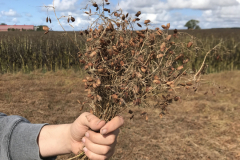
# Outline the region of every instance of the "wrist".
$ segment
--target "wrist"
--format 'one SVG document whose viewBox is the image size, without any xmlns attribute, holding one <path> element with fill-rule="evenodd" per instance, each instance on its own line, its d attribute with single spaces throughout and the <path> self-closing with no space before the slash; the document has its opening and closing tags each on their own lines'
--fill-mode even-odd
<svg viewBox="0 0 240 160">
<path fill-rule="evenodd" d="M 61 124 L 57 125 L 47 125 L 42 128 L 40 132 L 37 140 L 41 157 L 48 157 L 66 154 L 71 153 L 71 145 L 70 130 L 71 124 Z"/>
</svg>

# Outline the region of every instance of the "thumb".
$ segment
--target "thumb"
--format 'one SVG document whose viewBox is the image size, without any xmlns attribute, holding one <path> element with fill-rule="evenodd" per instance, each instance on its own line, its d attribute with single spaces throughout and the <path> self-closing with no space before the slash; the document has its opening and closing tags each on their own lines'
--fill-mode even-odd
<svg viewBox="0 0 240 160">
<path fill-rule="evenodd" d="M 100 120 L 99 118 L 92 114 L 88 112 L 85 112 L 81 114 L 79 118 L 79 122 L 83 125 L 93 130 L 93 131 L 97 131 L 104 126 L 106 122 L 104 120 Z"/>
</svg>

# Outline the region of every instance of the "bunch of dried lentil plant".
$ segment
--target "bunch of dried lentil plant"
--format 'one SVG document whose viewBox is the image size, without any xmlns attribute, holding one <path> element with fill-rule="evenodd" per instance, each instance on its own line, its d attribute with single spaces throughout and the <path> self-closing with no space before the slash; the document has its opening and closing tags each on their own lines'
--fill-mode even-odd
<svg viewBox="0 0 240 160">
<path fill-rule="evenodd" d="M 87 98 L 90 102 L 91 111 L 95 116 L 108 122 L 125 109 L 131 105 L 139 105 L 144 104 L 148 96 L 152 96 L 156 90 L 167 91 L 172 90 L 181 76 L 187 76 L 187 68 L 185 66 L 189 60 L 185 58 L 184 54 L 176 52 L 190 49 L 194 43 L 194 39 L 190 42 L 183 45 L 176 44 L 173 39 L 178 37 L 178 31 L 174 29 L 174 35 L 168 34 L 168 30 L 170 27 L 170 22 L 166 26 L 162 25 L 163 30 L 158 28 L 154 29 L 149 29 L 150 20 L 143 21 L 147 29 L 139 30 L 135 30 L 135 22 L 140 20 L 141 10 L 135 14 L 135 18 L 130 17 L 129 14 L 123 14 L 121 9 L 115 11 L 111 13 L 109 9 L 104 7 L 110 3 L 106 0 L 99 4 L 92 1 L 92 5 L 98 12 L 93 13 L 90 8 L 86 14 L 90 16 L 94 15 L 99 17 L 84 31 L 80 31 L 80 36 L 85 36 L 86 40 L 86 50 L 78 52 L 79 62 L 85 65 L 84 68 L 88 74 L 83 80 L 87 94 Z M 162 109 L 164 113 L 166 107 L 173 99 L 176 101 L 180 98 L 169 94 L 170 95 L 162 96 L 164 101 Z M 78 157 L 88 158 L 82 153 L 70 159 Z M 138 22 L 136 27 L 143 27 Z M 72 16 L 71 21 L 75 20 Z M 68 18 L 68 23 L 71 18 Z"/>
</svg>

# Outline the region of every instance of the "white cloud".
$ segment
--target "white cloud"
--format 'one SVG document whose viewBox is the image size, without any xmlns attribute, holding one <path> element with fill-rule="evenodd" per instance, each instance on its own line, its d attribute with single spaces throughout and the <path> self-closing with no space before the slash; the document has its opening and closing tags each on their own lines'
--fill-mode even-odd
<svg viewBox="0 0 240 160">
<path fill-rule="evenodd" d="M 177 28 L 182 29 L 187 21 L 191 19 L 196 19 L 200 21 L 200 27 L 204 28 L 220 26 L 240 26 L 239 23 L 240 13 L 239 15 L 240 7 L 240 0 L 121 0 L 119 4 L 119 8 L 123 8 L 124 12 L 128 12 L 134 15 L 137 11 L 141 11 L 143 13 L 139 16 L 142 20 L 149 19 L 151 20 L 151 24 L 158 25 L 158 26 L 167 22 L 171 22 L 171 28 Z M 177 11 L 174 12 L 174 9 L 188 9 L 192 9 L 193 11 L 188 11 L 187 16 L 183 10 L 182 14 Z M 190 13 L 195 11 L 194 10 L 202 11 L 202 15 L 198 15 L 196 16 L 189 14 Z"/>
<path fill-rule="evenodd" d="M 3 16 L 7 16 L 18 17 L 20 16 L 17 12 L 11 9 L 8 10 L 10 11 L 1 11 L 1 13 Z"/>
<path fill-rule="evenodd" d="M 54 0 L 54 6 L 56 11 L 69 11 L 76 10 L 77 6 L 76 4 L 78 0 Z M 53 9 L 51 8 L 49 8 L 49 11 L 53 11 Z M 53 4 L 48 4 L 50 5 L 46 5 L 49 6 L 53 6 Z"/>
<path fill-rule="evenodd" d="M 13 18 L 12 21 L 12 22 L 16 24 L 17 23 L 19 23 L 19 20 L 17 18 Z"/>
</svg>

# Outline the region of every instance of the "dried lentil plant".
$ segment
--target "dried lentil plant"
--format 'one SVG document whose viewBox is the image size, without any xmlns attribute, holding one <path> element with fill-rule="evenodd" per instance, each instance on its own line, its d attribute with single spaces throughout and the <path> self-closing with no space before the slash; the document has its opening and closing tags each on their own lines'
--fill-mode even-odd
<svg viewBox="0 0 240 160">
<path fill-rule="evenodd" d="M 170 22 L 166 25 L 162 25 L 163 30 L 157 28 L 153 30 L 149 28 L 150 19 L 143 22 L 147 29 L 137 30 L 134 28 L 143 26 L 135 21 L 140 21 L 141 11 L 137 12 L 134 18 L 130 17 L 129 14 L 123 14 L 121 9 L 112 12 L 104 7 L 110 3 L 106 0 L 99 4 L 92 1 L 92 5 L 98 12 L 93 13 L 90 7 L 87 13 L 90 17 L 94 15 L 98 17 L 90 26 L 87 30 L 78 33 L 87 39 L 85 52 L 79 51 L 79 59 L 80 63 L 85 64 L 84 68 L 88 74 L 83 81 L 85 85 L 85 90 L 87 93 L 87 97 L 90 101 L 91 112 L 99 118 L 107 122 L 119 114 L 125 109 L 131 105 L 140 105 L 146 102 L 147 96 L 152 96 L 156 90 L 166 91 L 173 90 L 180 76 L 187 76 L 187 69 L 186 65 L 189 60 L 181 51 L 190 49 L 194 45 L 194 38 L 188 43 L 184 44 L 179 42 L 179 44 L 172 40 L 179 37 L 176 29 L 173 35 L 167 34 L 170 27 Z M 180 98 L 176 96 L 170 95 L 162 96 L 165 101 L 161 104 L 163 112 L 166 111 L 166 107 L 173 99 L 176 101 Z M 199 76 L 203 67 L 193 76 L 193 83 L 197 80 L 196 77 Z M 86 158 L 83 152 L 77 156 L 70 159 L 79 157 Z M 192 86 L 191 81 L 187 85 Z M 70 20 L 75 19 L 72 16 Z M 55 9 L 53 5 L 54 13 Z M 66 20 L 69 22 L 69 18 Z"/>
</svg>

